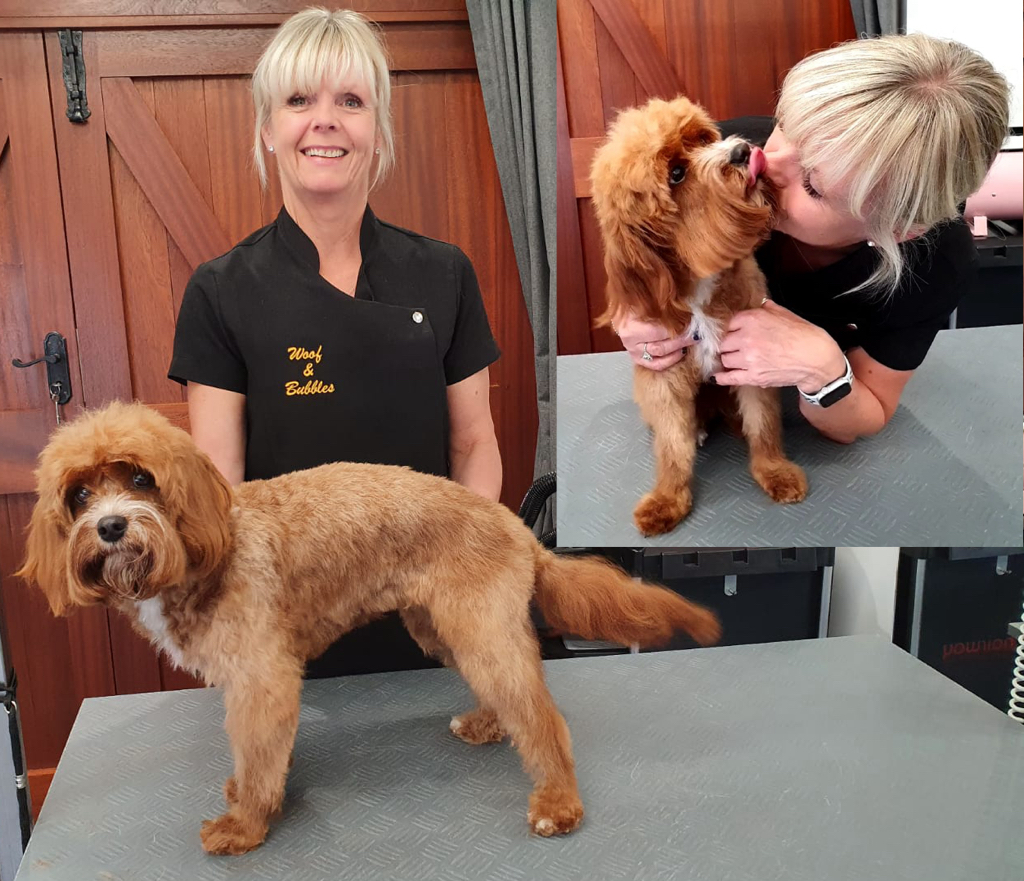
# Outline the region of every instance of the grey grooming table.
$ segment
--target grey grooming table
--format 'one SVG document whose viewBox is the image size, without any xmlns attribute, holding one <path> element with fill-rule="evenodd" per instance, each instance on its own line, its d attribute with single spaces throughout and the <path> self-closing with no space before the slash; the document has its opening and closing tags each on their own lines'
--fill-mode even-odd
<svg viewBox="0 0 1024 881">
<path fill-rule="evenodd" d="M 694 482 L 694 507 L 687 519 L 670 534 L 645 540 L 631 519 L 636 502 L 654 485 L 652 436 L 632 399 L 632 363 L 624 352 L 558 358 L 557 491 L 557 537 L 561 546 L 964 546 L 1019 546 L 1022 533 L 1022 433 L 1017 413 L 1022 409 L 1022 330 L 1020 325 L 940 331 L 926 359 L 906 388 L 895 416 L 880 434 L 846 446 L 827 441 L 799 414 L 796 392 L 789 388 L 783 393 L 786 451 L 808 474 L 811 492 L 801 504 L 782 506 L 773 504 L 749 475 L 746 444 L 719 425 L 697 455 Z"/>
<path fill-rule="evenodd" d="M 209 881 L 228 878 L 351 881 L 813 881 L 1019 881 L 1024 875 L 1024 728 L 887 642 L 867 636 L 836 639 L 546 662 L 549 685 L 571 727 L 587 818 L 575 835 L 553 839 L 531 837 L 524 817 L 529 781 L 508 744 L 472 747 L 448 733 L 449 717 L 468 706 L 467 690 L 455 673 L 441 669 L 308 682 L 284 811 L 262 848 L 241 857 L 208 857 L 199 850 L 198 823 L 222 810 L 220 787 L 230 767 L 219 692 L 205 690 L 85 700 L 16 881 Z"/>
</svg>

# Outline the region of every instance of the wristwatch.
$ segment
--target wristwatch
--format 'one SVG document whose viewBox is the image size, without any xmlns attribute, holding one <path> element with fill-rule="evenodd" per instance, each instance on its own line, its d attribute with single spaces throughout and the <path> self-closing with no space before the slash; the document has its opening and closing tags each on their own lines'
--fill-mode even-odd
<svg viewBox="0 0 1024 881">
<path fill-rule="evenodd" d="M 852 392 L 853 372 L 848 360 L 844 354 L 845 372 L 841 377 L 828 383 L 816 392 L 812 394 L 808 394 L 798 389 L 802 398 L 810 404 L 826 408 L 834 404 L 848 395 Z"/>
</svg>

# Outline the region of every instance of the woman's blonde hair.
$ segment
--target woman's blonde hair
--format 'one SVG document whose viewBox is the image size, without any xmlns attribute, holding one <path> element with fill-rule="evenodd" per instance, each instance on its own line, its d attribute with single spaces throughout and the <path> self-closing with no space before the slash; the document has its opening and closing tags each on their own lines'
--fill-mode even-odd
<svg viewBox="0 0 1024 881">
<path fill-rule="evenodd" d="M 871 277 L 853 290 L 874 286 L 888 293 L 895 291 L 904 267 L 898 242 L 957 215 L 959 205 L 980 187 L 1008 132 L 1009 88 L 1006 79 L 975 51 L 956 42 L 915 34 L 851 41 L 803 59 L 786 75 L 776 112 L 780 128 L 801 153 L 805 167 L 817 169 L 824 193 L 839 187 L 846 192 L 848 213 L 866 222 L 881 263 Z"/>
<path fill-rule="evenodd" d="M 354 74 L 368 86 L 372 95 L 380 146 L 376 168 L 370 183 L 371 189 L 384 178 L 394 163 L 394 145 L 390 105 L 390 80 L 387 54 L 379 30 L 360 14 L 349 10 L 330 11 L 319 7 L 312 7 L 296 14 L 282 24 L 258 61 L 252 79 L 252 89 L 255 111 L 254 161 L 262 186 L 267 187 L 267 177 L 262 130 L 269 122 L 274 106 L 295 93 L 310 94 L 317 92 L 325 78 L 330 82 Z"/>
</svg>

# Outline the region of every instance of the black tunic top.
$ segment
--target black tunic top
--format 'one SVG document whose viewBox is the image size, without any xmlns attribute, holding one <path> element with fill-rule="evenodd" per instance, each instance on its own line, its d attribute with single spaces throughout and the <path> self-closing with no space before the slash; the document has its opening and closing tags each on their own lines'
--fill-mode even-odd
<svg viewBox="0 0 1024 881">
<path fill-rule="evenodd" d="M 283 208 L 275 222 L 251 235 L 226 254 L 199 267 L 187 286 L 177 322 L 170 378 L 236 391 L 246 396 L 246 480 L 266 478 L 339 460 L 401 465 L 443 476 L 448 474 L 448 417 L 446 388 L 487 367 L 500 356 L 487 321 L 473 268 L 459 248 L 380 222 L 367 207 L 360 229 L 361 264 L 354 297 L 340 291 L 320 276 L 317 248 Z M 307 667 L 307 676 L 318 677 L 434 666 L 407 635 L 395 613 L 344 636 Z"/>
<path fill-rule="evenodd" d="M 199 267 L 188 284 L 178 318 L 169 377 L 246 394 L 247 439 L 245 477 L 256 480 L 339 460 L 405 465 L 427 473 L 448 475 L 446 388 L 490 365 L 498 356 L 472 266 L 460 249 L 378 221 L 367 207 L 360 230 L 361 265 L 354 297 L 341 292 L 320 276 L 317 248 L 283 208 L 275 222 L 251 235 L 226 254 Z"/>
<path fill-rule="evenodd" d="M 845 352 L 858 347 L 883 365 L 898 370 L 913 370 L 921 364 L 938 331 L 949 326 L 949 317 L 971 285 L 977 269 L 977 253 L 970 230 L 961 219 L 942 223 L 922 237 L 899 244 L 906 263 L 897 291 L 891 296 L 871 287 L 852 293 L 846 293 L 868 278 L 878 265 L 879 257 L 867 242 L 837 262 L 817 270 L 796 273 L 782 271 L 776 258 L 781 234 L 775 233 L 755 254 L 774 300 L 803 318 L 825 329 Z M 735 133 L 763 146 L 775 125 L 771 117 L 744 117 L 718 123 L 724 137 Z"/>
</svg>

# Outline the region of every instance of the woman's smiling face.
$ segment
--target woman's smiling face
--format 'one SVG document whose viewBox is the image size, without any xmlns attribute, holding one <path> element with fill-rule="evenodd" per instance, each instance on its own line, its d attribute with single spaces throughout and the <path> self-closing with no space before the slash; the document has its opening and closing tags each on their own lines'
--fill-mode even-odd
<svg viewBox="0 0 1024 881">
<path fill-rule="evenodd" d="M 337 83 L 322 82 L 318 91 L 311 94 L 296 91 L 274 105 L 268 125 L 263 130 L 265 144 L 273 146 L 284 194 L 302 198 L 336 195 L 355 188 L 366 197 L 378 139 L 375 111 L 372 105 L 372 91 L 366 83 L 355 77 L 348 77 Z"/>
<path fill-rule="evenodd" d="M 778 188 L 778 217 L 775 224 L 776 229 L 803 243 L 819 247 L 837 248 L 850 246 L 870 239 L 867 224 L 849 214 L 841 185 L 827 192 L 821 180 L 821 169 L 806 169 L 796 148 L 789 141 L 777 125 L 764 148 L 767 167 L 765 173 Z"/>
</svg>

